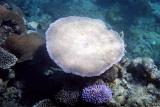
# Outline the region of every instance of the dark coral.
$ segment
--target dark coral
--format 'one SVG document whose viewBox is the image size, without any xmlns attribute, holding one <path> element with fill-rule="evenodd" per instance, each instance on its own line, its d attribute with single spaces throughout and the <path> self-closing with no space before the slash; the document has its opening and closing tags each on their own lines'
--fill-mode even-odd
<svg viewBox="0 0 160 107">
<path fill-rule="evenodd" d="M 100 77 L 105 81 L 109 82 L 113 82 L 118 76 L 118 68 L 114 66 L 113 67 L 103 73 Z"/>
<path fill-rule="evenodd" d="M 65 89 L 65 88 L 61 90 L 56 94 L 55 98 L 57 102 L 63 105 L 68 105 L 72 106 L 77 105 L 75 104 L 79 101 L 80 93 L 78 90 L 70 89 Z"/>
<path fill-rule="evenodd" d="M 19 90 L 15 87 L 9 87 L 7 86 L 4 92 L 1 93 L 2 97 L 1 95 L 2 100 L 0 104 L 1 107 L 22 107 L 22 105 L 20 103 L 21 94 L 20 90 Z"/>
<path fill-rule="evenodd" d="M 17 60 L 16 56 L 8 52 L 2 48 L 0 46 L 0 68 L 5 69 L 11 68 L 10 67 L 15 65 L 18 59 Z"/>
<path fill-rule="evenodd" d="M 139 79 L 147 82 L 156 82 L 157 84 L 157 81 L 159 85 L 160 81 L 160 70 L 158 70 L 158 67 L 157 67 L 152 59 L 147 57 L 139 57 L 135 59 L 133 59 L 133 60 L 130 65 L 129 65 L 127 70 L 128 70 L 129 73 L 130 71 L 135 79 Z"/>
<path fill-rule="evenodd" d="M 3 92 L 4 99 L 7 99 L 5 100 L 10 101 L 18 99 L 21 97 L 20 93 L 18 89 L 14 87 L 8 87 L 5 92 L 4 94 Z"/>
<path fill-rule="evenodd" d="M 20 105 L 16 102 L 14 101 L 3 101 L 1 105 L 1 107 L 24 107 Z"/>
<path fill-rule="evenodd" d="M 6 40 L 7 37 L 13 34 L 17 34 L 19 35 L 26 32 L 26 30 L 23 18 L 15 12 L 12 11 L 8 9 L 4 6 L 1 6 L 0 4 L 0 43 L 1 43 Z"/>
</svg>

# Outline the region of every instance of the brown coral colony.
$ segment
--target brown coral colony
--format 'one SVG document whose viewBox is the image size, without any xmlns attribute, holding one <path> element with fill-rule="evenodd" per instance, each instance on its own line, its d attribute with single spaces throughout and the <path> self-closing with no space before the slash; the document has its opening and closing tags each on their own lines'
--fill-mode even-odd
<svg viewBox="0 0 160 107">
<path fill-rule="evenodd" d="M 8 9 L 4 6 L 1 6 L 0 4 L 0 39 L 1 39 L 0 43 L 1 43 L 7 39 L 7 37 L 13 34 L 17 34 L 19 35 L 23 33 L 26 33 L 26 28 L 22 17 L 16 13 Z"/>
<path fill-rule="evenodd" d="M 20 62 L 28 60 L 31 60 L 34 54 L 39 47 L 44 44 L 44 39 L 40 37 L 41 36 L 37 33 L 33 33 L 27 34 L 27 32 L 23 17 L 19 10 L 16 11 L 14 8 L 15 7 L 11 7 L 4 5 L 0 5 L 0 46 L 8 52 L 15 55 L 18 59 L 19 63 Z"/>
<path fill-rule="evenodd" d="M 40 36 L 38 33 L 31 33 L 27 34 L 18 36 L 20 35 L 13 35 L 9 37 L 8 38 L 3 45 L 6 48 L 11 52 L 16 55 L 19 59 L 19 62 L 26 61 L 26 60 L 30 60 L 32 59 L 34 54 L 38 49 L 41 46 L 45 43 L 43 38 L 41 37 Z"/>
</svg>

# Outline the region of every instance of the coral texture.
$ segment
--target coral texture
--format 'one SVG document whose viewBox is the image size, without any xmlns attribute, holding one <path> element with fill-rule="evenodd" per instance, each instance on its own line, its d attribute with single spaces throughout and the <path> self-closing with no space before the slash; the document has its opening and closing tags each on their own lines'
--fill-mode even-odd
<svg viewBox="0 0 160 107">
<path fill-rule="evenodd" d="M 135 76 L 136 75 L 142 78 L 142 77 L 146 79 L 145 80 L 151 81 L 155 81 L 160 82 L 160 71 L 154 62 L 153 59 L 146 57 L 140 57 L 133 59 L 133 60 L 129 66 L 128 68 L 131 73 Z"/>
<path fill-rule="evenodd" d="M 120 60 L 124 54 L 124 43 L 122 39 L 117 32 L 114 31 L 108 28 L 102 20 L 88 18 L 86 17 L 70 16 L 68 17 L 62 18 L 52 23 L 46 32 L 46 44 L 48 52 L 51 58 L 52 59 L 67 73 L 72 73 L 81 76 L 91 77 L 92 76 L 98 76 L 103 73 L 108 69 L 114 64 L 120 61 Z"/>
<path fill-rule="evenodd" d="M 8 52 L 2 48 L 0 46 L 0 68 L 5 69 L 11 68 L 10 67 L 15 65 L 18 59 L 17 60 L 16 56 Z"/>
<path fill-rule="evenodd" d="M 14 12 L 8 9 L 4 6 L 1 6 L 0 4 L 0 43 L 1 43 L 9 36 L 13 34 L 18 34 L 18 35 L 26 32 L 26 30 L 23 18 L 21 16 Z"/>
<path fill-rule="evenodd" d="M 95 84 L 84 88 L 82 92 L 82 99 L 86 102 L 96 104 L 102 104 L 107 102 L 111 100 L 112 98 L 112 92 L 110 88 L 103 84 L 102 85 L 98 84 Z"/>
<path fill-rule="evenodd" d="M 38 33 L 31 33 L 27 34 L 18 36 L 20 35 L 13 35 L 9 37 L 8 38 L 4 43 L 3 46 L 4 47 L 6 48 L 13 53 L 19 58 L 19 62 L 25 61 L 27 60 L 31 60 L 33 58 L 34 54 L 38 49 L 38 48 L 44 44 L 44 39 L 41 37 L 40 36 Z"/>
<path fill-rule="evenodd" d="M 69 105 L 72 106 L 76 104 L 78 102 L 80 95 L 79 91 L 66 89 L 63 89 L 59 91 L 55 97 L 57 97 L 55 99 L 60 103 L 65 105 Z"/>
<path fill-rule="evenodd" d="M 31 107 L 54 107 L 52 104 L 51 100 L 49 99 L 42 99 L 44 100 L 40 101 Z"/>
</svg>

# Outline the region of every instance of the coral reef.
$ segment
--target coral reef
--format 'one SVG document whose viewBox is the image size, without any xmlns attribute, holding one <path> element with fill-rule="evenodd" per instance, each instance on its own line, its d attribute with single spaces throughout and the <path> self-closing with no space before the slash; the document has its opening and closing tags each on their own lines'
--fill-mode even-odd
<svg viewBox="0 0 160 107">
<path fill-rule="evenodd" d="M 157 78 L 159 74 L 159 70 L 156 67 L 152 59 L 150 58 L 140 58 L 140 57 L 130 61 L 130 63 L 125 67 L 127 68 L 122 70 L 125 70 L 121 78 L 117 78 L 114 83 L 114 84 L 111 85 L 111 88 L 113 92 L 113 101 L 109 104 L 112 105 L 120 107 L 142 107 L 147 106 L 145 107 L 155 106 L 159 106 L 159 103 L 156 103 L 159 101 L 158 97 L 160 93 L 158 92 L 159 90 L 159 83 L 157 83 L 156 76 Z M 153 79 L 152 77 L 153 75 Z M 153 91 L 154 89 L 154 93 Z"/>
<path fill-rule="evenodd" d="M 111 100 L 112 96 L 112 92 L 110 88 L 103 84 L 93 84 L 95 85 L 88 86 L 83 89 L 82 94 L 82 99 L 86 102 L 94 104 L 102 104 L 107 102 Z"/>
<path fill-rule="evenodd" d="M 146 106 L 147 107 L 154 106 L 158 106 L 157 100 L 158 101 L 160 101 L 156 98 L 160 95 L 158 94 L 157 96 L 155 93 L 160 90 L 155 88 L 157 87 L 153 87 L 153 91 L 154 90 L 156 91 L 152 94 L 149 93 L 151 92 L 147 91 L 151 89 L 150 84 L 147 86 L 143 86 L 145 85 L 132 83 L 128 81 L 127 82 L 124 78 L 123 80 L 117 79 L 115 83 L 117 83 L 112 87 L 113 93 L 113 97 L 114 101 L 112 101 L 112 105 L 116 105 L 116 107 L 142 107 Z"/>
<path fill-rule="evenodd" d="M 157 66 L 155 65 L 154 61 L 150 58 L 145 57 L 143 58 L 139 57 L 135 59 L 131 62 L 131 63 L 128 68 L 131 73 L 136 76 L 136 75 L 139 76 L 141 77 L 139 78 L 144 78 L 149 81 L 151 82 L 155 81 L 159 81 L 160 83 L 160 71 L 159 71 Z"/>
<path fill-rule="evenodd" d="M 160 4 L 158 0 L 78 0 L 29 0 L 25 1 L 17 0 L 0 0 L 0 7 L 0 107 L 64 107 L 109 107 L 160 107 L 160 60 L 159 62 L 160 42 L 159 38 L 160 32 L 160 11 L 159 13 Z M 112 29 L 124 33 L 123 37 L 127 47 L 126 48 L 125 56 L 117 63 L 107 70 L 105 70 L 102 74 L 95 77 L 84 77 L 68 73 L 66 73 L 53 62 L 48 55 L 44 39 L 43 38 L 44 34 L 50 23 L 62 17 L 70 16 L 73 15 L 102 19 L 110 31 Z M 93 60 L 87 63 L 84 63 L 84 66 L 98 62 L 94 57 Z M 79 50 L 82 48 L 76 47 L 78 53 L 87 53 L 90 48 L 86 51 Z M 64 36 L 65 41 L 67 38 L 69 42 L 74 42 L 75 38 L 69 40 L 68 36 Z M 96 35 L 97 28 L 95 28 L 89 32 Z M 67 61 L 73 62 L 73 58 L 67 56 Z M 76 30 L 80 30 L 88 26 L 86 23 L 84 27 L 80 27 Z M 76 27 L 73 29 L 65 29 L 65 35 L 67 31 L 74 30 Z M 92 43 L 98 43 L 91 38 L 90 38 Z M 66 55 L 67 53 L 63 51 L 62 55 Z M 96 37 L 102 37 L 98 33 Z M 99 49 L 96 53 L 100 52 L 103 50 Z M 74 58 L 78 60 L 79 56 Z M 64 42 L 60 41 L 63 46 Z M 117 35 L 121 35 L 120 33 L 116 33 Z M 85 41 L 81 39 L 81 43 Z M 104 48 L 104 44 L 100 46 Z M 88 46 L 88 43 L 83 46 Z M 103 55 L 108 56 L 108 53 Z"/>
</svg>

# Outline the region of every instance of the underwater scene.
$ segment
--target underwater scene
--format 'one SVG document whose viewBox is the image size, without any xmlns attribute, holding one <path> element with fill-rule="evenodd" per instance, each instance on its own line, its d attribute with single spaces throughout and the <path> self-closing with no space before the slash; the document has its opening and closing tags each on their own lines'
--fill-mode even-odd
<svg viewBox="0 0 160 107">
<path fill-rule="evenodd" d="M 160 0 L 0 0 L 0 107 L 160 107 Z"/>
</svg>

